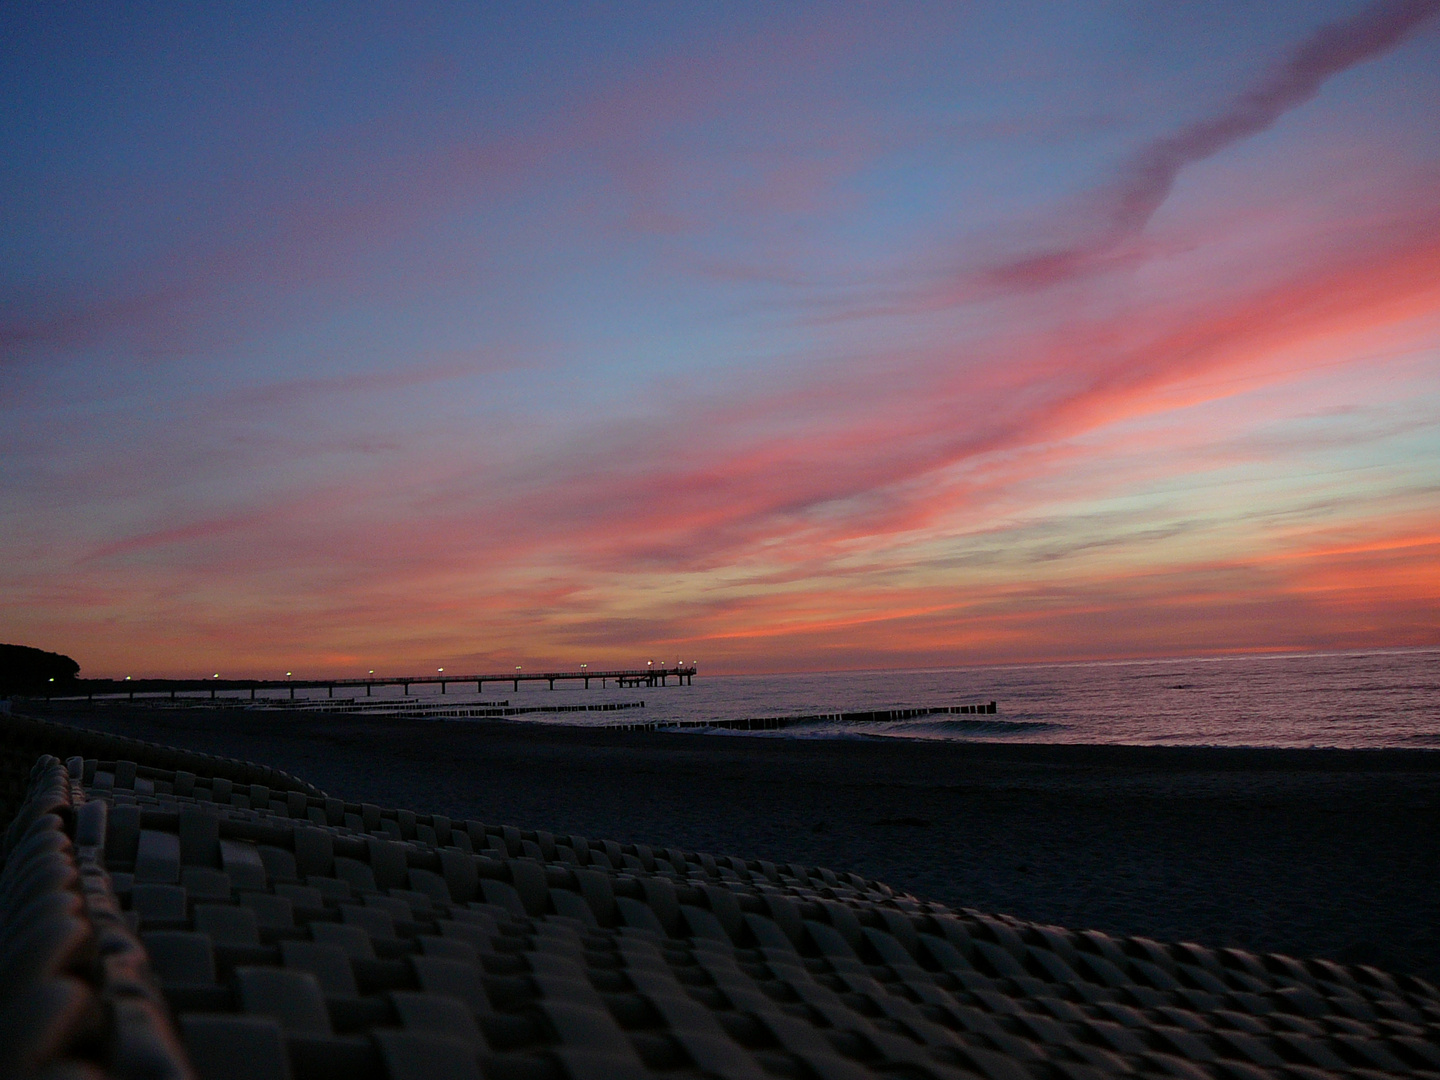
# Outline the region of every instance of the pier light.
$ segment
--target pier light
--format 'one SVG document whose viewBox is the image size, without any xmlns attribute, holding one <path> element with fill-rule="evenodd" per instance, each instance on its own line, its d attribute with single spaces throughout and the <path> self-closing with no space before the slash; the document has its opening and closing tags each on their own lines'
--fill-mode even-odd
<svg viewBox="0 0 1440 1080">
<path fill-rule="evenodd" d="M 369 671 L 369 675 L 373 676 L 374 675 L 374 671 L 375 670 L 371 669 Z"/>
<path fill-rule="evenodd" d="M 218 679 L 220 674 L 216 673 L 211 677 Z"/>
<path fill-rule="evenodd" d="M 286 674 L 287 679 L 291 677 L 293 672 L 287 671 Z"/>
<path fill-rule="evenodd" d="M 440 673 L 443 673 L 444 669 L 445 668 L 441 667 L 436 670 Z"/>
<path fill-rule="evenodd" d="M 128 675 L 125 678 L 126 681 L 130 681 L 132 677 Z"/>
<path fill-rule="evenodd" d="M 50 677 L 48 681 L 53 683 L 55 681 L 54 677 Z"/>
</svg>

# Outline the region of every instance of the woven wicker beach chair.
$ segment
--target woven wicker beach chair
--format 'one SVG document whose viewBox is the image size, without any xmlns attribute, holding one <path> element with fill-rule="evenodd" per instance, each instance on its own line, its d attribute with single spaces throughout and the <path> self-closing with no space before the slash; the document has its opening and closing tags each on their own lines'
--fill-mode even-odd
<svg viewBox="0 0 1440 1080">
<path fill-rule="evenodd" d="M 987 1080 L 1081 1080 L 1126 1075 L 1202 1078 L 1440 1076 L 1440 993 L 1423 981 L 1360 967 L 1067 930 L 924 902 L 850 873 L 571 836 L 346 802 L 271 769 L 116 741 L 133 757 L 39 757 L 6 835 L 0 885 L 0 1076 L 292 1080 L 675 1077 L 760 1078 L 983 1077 Z"/>
</svg>

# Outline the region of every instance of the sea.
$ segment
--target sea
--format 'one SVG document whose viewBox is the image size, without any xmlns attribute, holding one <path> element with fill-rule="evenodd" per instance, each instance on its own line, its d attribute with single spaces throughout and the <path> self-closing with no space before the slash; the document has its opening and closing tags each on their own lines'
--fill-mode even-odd
<svg viewBox="0 0 1440 1080">
<path fill-rule="evenodd" d="M 696 737 L 737 738 L 975 740 L 1037 743 L 1382 748 L 1440 748 L 1440 648 L 991 666 L 779 675 L 706 675 L 702 668 L 691 684 L 626 689 L 575 684 L 522 683 L 518 692 L 489 684 L 481 696 L 452 683 L 443 697 L 435 686 L 414 686 L 403 700 L 397 690 L 355 703 L 373 711 L 403 708 L 465 723 L 465 709 L 507 703 L 517 722 L 587 725 L 690 723 L 757 718 L 832 717 L 794 722 L 777 730 L 742 731 L 705 727 L 683 729 Z M 904 719 L 856 721 L 833 715 L 991 703 L 996 712 L 979 715 L 935 714 Z M 613 711 L 575 711 L 574 706 L 629 706 Z M 564 712 L 527 711 L 565 706 Z"/>
</svg>

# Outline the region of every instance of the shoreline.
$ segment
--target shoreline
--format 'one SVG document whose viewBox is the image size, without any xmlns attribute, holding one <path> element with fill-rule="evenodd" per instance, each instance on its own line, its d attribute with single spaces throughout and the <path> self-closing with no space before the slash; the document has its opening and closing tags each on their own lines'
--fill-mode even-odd
<svg viewBox="0 0 1440 1080">
<path fill-rule="evenodd" d="M 172 701 L 148 709 L 143 701 L 108 700 L 92 701 L 82 698 L 20 699 L 17 714 L 51 717 L 126 714 L 163 724 L 163 717 L 173 714 L 225 717 L 262 717 L 277 721 L 310 718 L 364 722 L 479 724 L 489 721 L 517 724 L 531 730 L 555 728 L 571 731 L 614 732 L 646 732 L 670 735 L 708 735 L 753 739 L 810 742 L 843 741 L 891 742 L 930 746 L 981 747 L 989 755 L 1005 749 L 1055 751 L 1069 757 L 1072 751 L 1104 750 L 1243 755 L 1299 754 L 1292 764 L 1303 766 L 1311 755 L 1383 755 L 1368 765 L 1353 758 L 1351 765 L 1338 758 L 1324 768 L 1371 770 L 1378 764 L 1388 768 L 1427 770 L 1440 765 L 1426 763 L 1427 756 L 1440 764 L 1440 743 L 1408 746 L 1387 745 L 1289 744 L 1151 741 L 1143 742 L 966 737 L 957 738 L 889 732 L 832 730 L 816 733 L 784 733 L 790 728 L 845 719 L 845 715 L 774 715 L 736 720 L 614 721 L 595 725 L 573 724 L 565 720 L 544 721 L 514 719 L 530 714 L 621 712 L 644 707 L 645 702 L 546 706 L 516 706 L 509 703 L 456 702 L 453 706 L 425 703 L 438 711 L 387 711 L 377 708 L 349 711 L 342 708 L 276 709 L 198 704 L 192 709 Z M 960 707 L 936 707 L 934 717 L 961 713 Z M 995 725 L 1032 726 L 1028 721 L 995 720 Z M 466 709 L 473 709 L 480 715 L 456 715 Z M 928 711 L 896 708 L 893 712 Z M 850 720 L 857 726 L 872 720 Z"/>
<path fill-rule="evenodd" d="M 903 739 L 697 738 L 695 732 L 649 732 L 488 720 L 451 721 L 178 709 L 29 707 L 32 716 L 272 765 L 348 799 L 558 832 L 821 865 L 857 872 L 925 898 L 1069 927 L 1364 963 L 1437 980 L 1440 970 L 1440 757 L 1431 749 L 1258 748 L 1097 744 L 951 742 Z"/>
</svg>

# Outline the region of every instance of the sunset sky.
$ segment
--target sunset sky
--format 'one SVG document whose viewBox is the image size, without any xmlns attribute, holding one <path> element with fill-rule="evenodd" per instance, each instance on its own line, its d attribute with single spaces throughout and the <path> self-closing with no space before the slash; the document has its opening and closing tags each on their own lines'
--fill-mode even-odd
<svg viewBox="0 0 1440 1080">
<path fill-rule="evenodd" d="M 1440 640 L 1440 2 L 951 4 L 4 5 L 0 26 L 0 639 L 69 653 L 88 675 L 320 674 L 698 659 L 703 672 L 812 670 L 1437 644 Z"/>
</svg>

